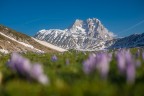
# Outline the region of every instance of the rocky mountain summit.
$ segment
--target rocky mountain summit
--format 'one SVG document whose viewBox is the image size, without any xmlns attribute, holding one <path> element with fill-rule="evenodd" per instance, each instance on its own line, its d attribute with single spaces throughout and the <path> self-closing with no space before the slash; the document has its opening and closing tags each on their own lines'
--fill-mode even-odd
<svg viewBox="0 0 144 96">
<path fill-rule="evenodd" d="M 70 28 L 68 28 L 64 30 L 56 29 L 52 29 L 46 30 L 44 29 L 39 31 L 34 37 L 40 40 L 43 40 L 48 42 L 49 43 L 53 44 L 62 48 L 69 49 L 83 50 L 87 51 L 91 51 L 100 50 L 108 47 L 106 46 L 105 45 L 106 41 L 111 40 L 115 37 L 114 36 L 113 33 L 109 32 L 107 28 L 104 27 L 104 25 L 102 25 L 101 21 L 95 18 L 90 19 L 90 18 L 86 20 L 85 21 L 77 19 Z"/>
</svg>

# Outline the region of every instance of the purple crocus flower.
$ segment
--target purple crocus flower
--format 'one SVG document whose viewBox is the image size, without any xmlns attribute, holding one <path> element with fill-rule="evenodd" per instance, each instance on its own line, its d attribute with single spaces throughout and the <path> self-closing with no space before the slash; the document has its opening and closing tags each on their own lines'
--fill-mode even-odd
<svg viewBox="0 0 144 96">
<path fill-rule="evenodd" d="M 134 59 L 133 59 L 131 54 L 129 50 L 125 52 L 127 53 L 125 55 L 126 63 L 127 67 L 126 65 L 127 69 L 126 70 L 127 79 L 127 82 L 130 83 L 134 83 L 135 79 L 135 71 L 136 67 L 135 69 L 135 63 Z"/>
<path fill-rule="evenodd" d="M 29 72 L 31 68 L 31 67 L 30 63 L 28 59 L 24 58 L 20 55 L 16 53 L 14 53 L 11 55 L 11 59 L 7 62 L 8 66 L 9 67 L 13 70 L 18 72 L 20 74 L 26 75 L 26 73 L 30 73 Z"/>
<path fill-rule="evenodd" d="M 89 74 L 95 69 L 96 65 L 95 67 L 96 61 L 95 54 L 90 54 L 88 59 L 83 62 L 83 69 L 86 74 Z"/>
<path fill-rule="evenodd" d="M 37 80 L 42 84 L 47 84 L 48 80 L 46 75 L 43 74 L 43 69 L 41 65 L 39 64 L 33 64 L 33 66 L 31 70 L 31 75 L 30 73 L 31 77 L 32 77 Z"/>
<path fill-rule="evenodd" d="M 39 64 L 34 64 L 32 68 L 31 69 L 31 73 L 32 77 L 36 78 L 42 74 L 43 74 L 43 70 L 41 65 Z"/>
<path fill-rule="evenodd" d="M 27 78 L 35 80 L 41 83 L 42 84 L 46 84 L 48 83 L 48 79 L 47 77 L 43 72 L 43 70 L 41 64 L 31 64 L 29 60 L 16 53 L 13 53 L 11 56 L 10 60 L 7 62 L 8 67 L 12 70 L 18 73 L 23 76 L 27 77 Z"/>
<path fill-rule="evenodd" d="M 51 58 L 52 61 L 54 62 L 58 60 L 57 56 L 55 55 L 54 54 Z"/>
<path fill-rule="evenodd" d="M 89 74 L 95 70 L 98 70 L 101 76 L 101 77 L 105 79 L 106 78 L 109 71 L 109 63 L 111 60 L 111 56 L 113 55 L 106 53 L 98 53 L 95 55 L 96 54 L 91 54 L 88 59 L 84 61 L 83 65 L 83 69 L 86 74 Z"/>
<path fill-rule="evenodd" d="M 126 77 L 127 75 L 127 82 L 131 84 L 132 83 L 134 83 L 135 79 L 135 68 L 134 64 L 133 64 L 129 63 L 131 64 L 127 64 Z"/>
<path fill-rule="evenodd" d="M 119 71 L 122 73 L 126 73 L 127 81 L 129 83 L 134 83 L 135 79 L 135 72 L 137 64 L 138 63 L 134 58 L 129 50 L 123 50 L 119 51 L 116 55 L 118 64 Z"/>
<path fill-rule="evenodd" d="M 106 79 L 107 77 L 108 71 L 109 73 L 109 63 L 111 60 L 111 54 L 105 53 L 99 53 L 96 55 L 97 61 L 97 66 L 96 66 L 98 71 L 99 71 L 100 74 L 103 79 Z"/>
<path fill-rule="evenodd" d="M 125 65 L 126 67 L 125 62 L 124 52 L 122 51 L 118 51 L 116 54 L 116 56 L 118 64 L 118 68 L 120 72 L 123 72 L 125 69 Z"/>
<path fill-rule="evenodd" d="M 130 51 L 128 50 L 129 51 L 125 51 L 125 59 L 126 65 L 130 65 L 133 64 L 133 66 L 135 62 L 133 57 Z"/>
</svg>

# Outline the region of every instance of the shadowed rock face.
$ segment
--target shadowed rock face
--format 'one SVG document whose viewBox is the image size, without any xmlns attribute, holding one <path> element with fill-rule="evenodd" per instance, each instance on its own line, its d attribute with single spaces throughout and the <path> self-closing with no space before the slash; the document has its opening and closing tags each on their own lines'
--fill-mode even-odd
<svg viewBox="0 0 144 96">
<path fill-rule="evenodd" d="M 108 48 L 127 48 L 140 47 L 144 47 L 144 33 L 140 34 L 134 34 L 123 38 L 119 38 L 112 41 L 114 43 Z"/>
<path fill-rule="evenodd" d="M 34 37 L 40 40 L 43 40 L 60 47 L 67 49 L 87 50 L 97 50 L 106 48 L 105 43 L 108 40 L 112 40 L 114 36 L 113 33 L 109 32 L 102 24 L 98 19 L 94 18 L 92 19 L 88 19 L 84 21 L 80 20 L 77 19 L 70 28 L 63 30 L 55 29 L 45 30 L 40 30 Z"/>
</svg>

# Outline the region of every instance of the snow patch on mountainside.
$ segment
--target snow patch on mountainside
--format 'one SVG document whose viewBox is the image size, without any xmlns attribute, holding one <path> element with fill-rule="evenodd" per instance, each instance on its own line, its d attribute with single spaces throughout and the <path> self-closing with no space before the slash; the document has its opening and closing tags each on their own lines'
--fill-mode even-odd
<svg viewBox="0 0 144 96">
<path fill-rule="evenodd" d="M 4 34 L 0 32 L 0 34 L 16 42 L 25 46 L 33 49 L 34 47 L 31 45 L 27 44 L 23 42 L 18 41 L 15 39 Z"/>
<path fill-rule="evenodd" d="M 44 41 L 39 40 L 34 38 L 31 39 L 33 39 L 37 42 L 47 47 L 60 52 L 64 52 L 68 50 L 64 49 L 63 49 L 59 47 L 55 46 Z"/>
</svg>

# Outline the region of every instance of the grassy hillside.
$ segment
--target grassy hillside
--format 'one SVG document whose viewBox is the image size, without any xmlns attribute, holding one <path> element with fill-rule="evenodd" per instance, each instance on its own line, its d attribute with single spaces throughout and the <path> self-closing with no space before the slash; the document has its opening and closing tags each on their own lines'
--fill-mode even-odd
<svg viewBox="0 0 144 96">
<path fill-rule="evenodd" d="M 31 45 L 38 49 L 42 50 L 46 52 L 57 52 L 55 50 L 51 49 L 40 44 L 34 40 L 29 36 L 27 36 L 27 35 L 16 31 L 10 28 L 6 27 L 2 25 L 0 25 L 0 32 L 4 33 L 4 34 L 17 40 L 18 41 L 26 43 Z M 3 37 L 2 35 L 1 37 Z"/>
<path fill-rule="evenodd" d="M 21 39 L 22 40 L 27 40 L 32 39 L 30 37 L 25 34 L 18 32 L 12 29 L 2 25 L 0 25 L 0 31 L 9 36 L 13 37 L 17 40 Z"/>
</svg>

